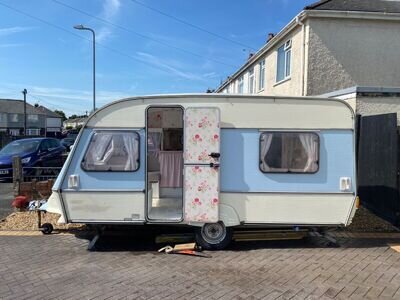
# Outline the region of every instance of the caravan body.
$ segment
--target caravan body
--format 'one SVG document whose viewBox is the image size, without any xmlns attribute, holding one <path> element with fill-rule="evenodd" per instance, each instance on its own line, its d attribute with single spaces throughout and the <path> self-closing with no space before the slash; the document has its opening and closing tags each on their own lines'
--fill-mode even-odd
<svg viewBox="0 0 400 300">
<path fill-rule="evenodd" d="M 166 223 L 184 224 L 202 227 L 206 224 L 223 224 L 224 228 L 240 225 L 283 226 L 345 226 L 349 224 L 355 211 L 356 192 L 354 122 L 354 113 L 346 103 L 334 99 L 246 96 L 219 94 L 200 95 L 176 95 L 129 98 L 114 102 L 96 111 L 82 129 L 74 147 L 55 184 L 49 203 L 49 211 L 61 214 L 60 222 L 73 223 L 126 224 Z"/>
</svg>

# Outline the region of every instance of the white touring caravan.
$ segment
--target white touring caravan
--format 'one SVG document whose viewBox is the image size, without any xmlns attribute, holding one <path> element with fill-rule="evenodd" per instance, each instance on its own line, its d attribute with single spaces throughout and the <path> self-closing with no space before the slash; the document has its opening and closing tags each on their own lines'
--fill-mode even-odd
<svg viewBox="0 0 400 300">
<path fill-rule="evenodd" d="M 60 214 L 60 223 L 112 224 L 178 224 L 194 226 L 197 242 L 209 249 L 219 249 L 227 245 L 232 237 L 232 228 L 238 226 L 314 228 L 344 226 L 349 225 L 356 210 L 356 171 L 355 164 L 354 113 L 346 103 L 336 99 L 274 97 L 216 94 L 182 95 L 150 96 L 123 99 L 105 106 L 90 116 L 53 187 L 53 193 L 48 202 L 48 211 Z"/>
</svg>

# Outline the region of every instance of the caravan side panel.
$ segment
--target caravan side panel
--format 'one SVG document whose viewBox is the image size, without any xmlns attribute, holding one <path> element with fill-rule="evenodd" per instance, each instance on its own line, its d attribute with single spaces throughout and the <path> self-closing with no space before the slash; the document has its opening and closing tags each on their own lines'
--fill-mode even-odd
<svg viewBox="0 0 400 300">
<path fill-rule="evenodd" d="M 145 219 L 144 210 L 144 192 L 116 192 L 98 191 L 96 192 L 67 192 L 63 193 L 63 199 L 67 207 L 69 219 L 73 222 L 81 222 L 85 223 L 90 222 L 123 222 L 142 221 Z"/>
<path fill-rule="evenodd" d="M 91 137 L 94 133 L 94 129 L 84 129 L 71 159 L 68 170 L 66 170 L 64 179 L 61 183 L 61 194 L 66 212 L 66 216 L 69 222 L 143 222 L 145 219 L 145 151 L 144 146 L 145 134 L 143 129 L 127 129 L 138 132 L 140 138 L 139 167 L 136 171 L 124 171 L 120 172 L 102 171 L 87 171 L 82 168 L 81 163 L 84 157 L 90 142 Z M 72 175 L 76 175 L 79 179 L 79 184 L 75 189 L 68 186 L 68 178 Z"/>
<path fill-rule="evenodd" d="M 347 224 L 354 202 L 354 195 L 348 194 L 305 194 L 289 193 L 285 194 L 281 193 L 272 194 L 258 193 L 221 193 L 221 203 L 234 208 L 239 216 L 239 220 L 248 224 L 273 224 L 302 225 L 332 225 Z"/>
<path fill-rule="evenodd" d="M 313 130 L 319 137 L 319 170 L 315 173 L 264 173 L 259 169 L 260 159 L 260 136 L 263 130 L 253 129 L 222 129 L 221 138 L 221 203 L 232 208 L 237 212 L 240 222 L 252 224 L 289 224 L 296 225 L 309 224 L 332 225 L 347 224 L 355 201 L 355 174 L 353 130 Z M 351 178 L 351 189 L 345 192 L 340 190 L 340 181 L 342 177 Z"/>
</svg>

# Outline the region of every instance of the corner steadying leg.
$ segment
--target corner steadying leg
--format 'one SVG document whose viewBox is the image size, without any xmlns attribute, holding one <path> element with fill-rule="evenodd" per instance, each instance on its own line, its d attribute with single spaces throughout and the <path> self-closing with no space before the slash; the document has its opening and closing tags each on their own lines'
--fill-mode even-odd
<svg viewBox="0 0 400 300">
<path fill-rule="evenodd" d="M 87 248 L 88 251 L 94 251 L 95 249 L 95 245 L 98 240 L 103 233 L 105 228 L 105 226 L 97 226 L 96 229 L 96 234 L 90 242 Z"/>
<path fill-rule="evenodd" d="M 323 232 L 323 234 L 324 238 L 328 240 L 331 245 L 336 246 L 340 246 L 336 238 L 332 236 L 329 232 Z"/>
<path fill-rule="evenodd" d="M 336 238 L 335 238 L 326 230 L 315 228 L 313 228 L 313 229 L 310 233 L 311 236 L 313 236 L 326 239 L 328 242 L 328 246 L 340 247 L 338 246 L 340 246 Z"/>
</svg>

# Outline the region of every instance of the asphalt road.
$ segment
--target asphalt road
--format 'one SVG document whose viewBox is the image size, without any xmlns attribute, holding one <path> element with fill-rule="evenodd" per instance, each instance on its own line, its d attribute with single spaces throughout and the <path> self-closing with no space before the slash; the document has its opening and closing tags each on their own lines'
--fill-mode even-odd
<svg viewBox="0 0 400 300">
<path fill-rule="evenodd" d="M 4 219 L 5 217 L 13 211 L 13 209 L 11 206 L 13 199 L 12 183 L 0 183 L 0 220 Z"/>
</svg>

